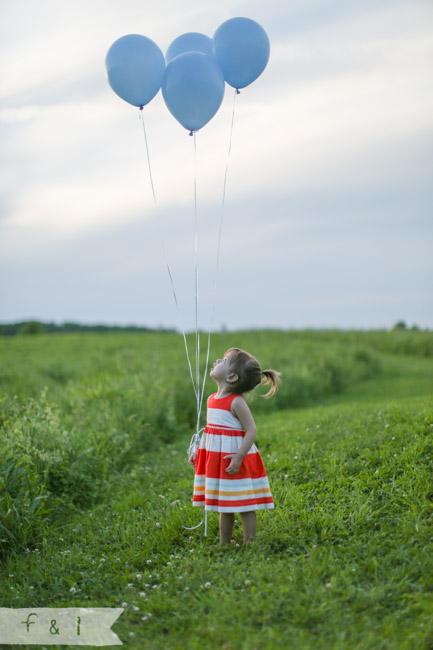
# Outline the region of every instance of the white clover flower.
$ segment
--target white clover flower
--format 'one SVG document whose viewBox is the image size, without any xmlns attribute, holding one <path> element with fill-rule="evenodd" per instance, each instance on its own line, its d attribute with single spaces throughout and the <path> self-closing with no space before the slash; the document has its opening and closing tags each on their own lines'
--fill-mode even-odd
<svg viewBox="0 0 433 650">
<path fill-rule="evenodd" d="M 150 560 L 149 558 L 146 562 L 147 564 L 151 564 L 152 562 L 151 558 Z"/>
<path fill-rule="evenodd" d="M 204 587 L 209 588 L 211 587 L 211 583 L 210 582 L 206 582 L 204 586 Z"/>
<path fill-rule="evenodd" d="M 331 588 L 332 586 L 332 584 L 330 583 L 326 583 L 326 588 Z"/>
<path fill-rule="evenodd" d="M 156 522 L 155 525 L 158 529 L 159 528 L 161 524 L 158 522 Z"/>
<path fill-rule="evenodd" d="M 135 605 L 133 605 L 132 608 L 134 611 L 138 611 L 139 609 L 139 607 Z"/>
<path fill-rule="evenodd" d="M 147 583 L 143 586 L 145 586 L 145 588 L 149 588 L 151 586 Z"/>
<path fill-rule="evenodd" d="M 146 596 L 146 592 L 140 592 L 139 595 L 141 598 L 145 598 Z"/>
<path fill-rule="evenodd" d="M 132 589 L 133 588 L 133 584 L 132 583 L 128 583 L 127 586 L 128 589 Z"/>
<path fill-rule="evenodd" d="M 136 574 L 136 577 L 138 580 L 142 578 L 142 575 L 140 574 Z"/>
<path fill-rule="evenodd" d="M 71 593 L 75 593 L 77 591 L 75 587 L 71 587 L 70 590 Z M 32 588 L 31 586 L 30 588 Z"/>
<path fill-rule="evenodd" d="M 131 631 L 129 633 L 130 638 L 131 637 L 135 636 L 135 633 Z"/>
<path fill-rule="evenodd" d="M 123 609 L 124 608 L 128 607 L 128 603 L 127 602 L 123 602 L 122 605 Z"/>
<path fill-rule="evenodd" d="M 246 585 L 250 585 L 251 584 L 251 580 L 247 579 L 244 581 L 245 586 Z"/>
<path fill-rule="evenodd" d="M 185 587 L 185 591 L 188 591 L 189 589 L 189 587 Z"/>
</svg>

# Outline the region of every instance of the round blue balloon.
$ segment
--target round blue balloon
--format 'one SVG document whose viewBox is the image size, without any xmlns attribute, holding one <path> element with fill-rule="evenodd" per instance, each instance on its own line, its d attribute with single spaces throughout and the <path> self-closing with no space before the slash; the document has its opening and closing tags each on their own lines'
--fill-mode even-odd
<svg viewBox="0 0 433 650">
<path fill-rule="evenodd" d="M 215 58 L 221 69 L 227 83 L 237 89 L 245 87 L 252 83 L 263 71 L 268 63 L 270 52 L 270 42 L 265 30 L 256 22 L 248 18 L 239 17 L 225 21 L 216 31 L 213 38 L 213 45 Z"/>
<path fill-rule="evenodd" d="M 130 34 L 117 39 L 110 47 L 106 56 L 105 65 L 108 82 L 115 93 L 130 104 L 141 107 L 149 103 L 159 90 L 161 86 L 162 78 L 165 68 L 165 60 L 163 54 L 157 44 L 147 37 L 136 34 Z"/>
<path fill-rule="evenodd" d="M 188 52 L 175 57 L 167 66 L 163 76 L 162 85 L 162 92 L 164 100 L 169 110 L 182 126 L 191 131 L 197 131 L 210 121 L 221 105 L 224 95 L 225 82 L 221 71 L 212 58 L 205 54 L 198 52 Z"/>
<path fill-rule="evenodd" d="M 203 34 L 195 32 L 190 32 L 181 35 L 172 41 L 166 52 L 166 60 L 167 64 L 174 58 L 179 55 L 188 52 L 201 52 L 210 56 L 213 57 L 213 43 L 211 38 Z"/>
</svg>

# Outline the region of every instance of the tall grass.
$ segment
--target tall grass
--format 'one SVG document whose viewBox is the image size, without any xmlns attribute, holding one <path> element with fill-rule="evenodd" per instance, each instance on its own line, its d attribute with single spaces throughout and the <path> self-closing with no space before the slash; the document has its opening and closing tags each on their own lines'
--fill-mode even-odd
<svg viewBox="0 0 433 650">
<path fill-rule="evenodd" d="M 121 474 L 142 453 L 151 453 L 162 444 L 172 441 L 194 428 L 196 419 L 195 402 L 181 339 L 179 335 L 149 333 L 102 335 L 87 334 L 55 335 L 10 339 L 1 342 L 2 351 L 0 417 L 2 436 L 0 440 L 0 477 L 2 488 L 0 499 L 0 554 L 38 544 L 38 522 L 43 525 L 48 517 L 57 518 L 60 512 L 89 506 L 103 497 L 105 487 L 113 475 Z M 293 339 L 290 334 L 279 332 L 244 332 L 213 336 L 213 347 L 221 357 L 225 349 L 234 345 L 252 350 L 260 359 L 264 367 L 273 366 L 282 372 L 284 380 L 276 398 L 270 401 L 255 399 L 253 408 L 256 413 L 313 403 L 380 371 L 378 356 L 368 348 Z M 206 395 L 214 391 L 216 385 L 208 378 L 206 382 Z M 203 351 L 201 361 L 203 374 L 205 361 Z M 201 416 L 204 425 L 205 407 Z"/>
<path fill-rule="evenodd" d="M 347 333 L 241 332 L 213 336 L 211 356 L 220 357 L 229 346 L 243 347 L 256 355 L 264 368 L 273 367 L 284 374 L 280 392 L 270 401 L 255 397 L 250 402 L 259 430 L 257 443 L 269 477 L 276 509 L 259 515 L 258 539 L 243 553 L 240 523 L 236 524 L 234 543 L 218 549 L 218 517 L 210 514 L 208 539 L 203 539 L 203 528 L 190 532 L 183 527 L 197 524 L 202 514 L 190 506 L 193 474 L 186 461 L 185 446 L 195 423 L 195 405 L 180 336 L 165 334 L 68 335 L 0 340 L 0 537 L 2 606 L 125 606 L 116 630 L 131 648 L 204 648 L 376 649 L 430 650 L 433 639 L 432 542 L 431 538 L 433 449 L 432 370 L 429 356 L 387 357 L 376 350 L 389 344 L 379 340 L 373 350 L 362 337 L 351 340 Z M 208 379 L 204 394 L 213 393 L 215 385 Z"/>
<path fill-rule="evenodd" d="M 381 330 L 370 330 L 366 331 L 352 330 L 340 331 L 342 330 L 302 330 L 292 332 L 293 337 L 303 339 L 326 342 L 325 341 L 362 345 L 369 347 L 383 353 L 399 355 L 408 355 L 429 357 L 433 356 L 433 331 L 429 330 L 407 329 L 395 329 L 391 331 Z"/>
</svg>

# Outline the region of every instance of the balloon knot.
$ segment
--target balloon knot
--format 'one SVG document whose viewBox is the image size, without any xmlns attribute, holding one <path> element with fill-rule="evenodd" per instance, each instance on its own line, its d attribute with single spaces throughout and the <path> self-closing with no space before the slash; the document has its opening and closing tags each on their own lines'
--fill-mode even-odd
<svg viewBox="0 0 433 650">
<path fill-rule="evenodd" d="M 141 106 L 139 107 L 140 111 L 143 111 L 144 106 Z"/>
<path fill-rule="evenodd" d="M 192 130 L 191 130 L 189 134 L 189 136 L 193 136 L 194 134 Z"/>
<path fill-rule="evenodd" d="M 237 87 L 236 90 L 236 94 L 240 94 L 240 91 Z"/>
</svg>

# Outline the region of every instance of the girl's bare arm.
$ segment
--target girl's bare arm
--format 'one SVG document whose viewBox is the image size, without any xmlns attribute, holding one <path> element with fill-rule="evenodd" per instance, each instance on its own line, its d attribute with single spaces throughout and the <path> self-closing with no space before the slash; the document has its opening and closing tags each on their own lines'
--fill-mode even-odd
<svg viewBox="0 0 433 650">
<path fill-rule="evenodd" d="M 243 397 L 239 396 L 234 399 L 231 406 L 231 411 L 239 420 L 245 433 L 241 446 L 237 453 L 232 455 L 232 465 L 238 469 L 242 461 L 246 456 L 254 441 L 256 436 L 256 428 L 254 420 L 250 410 Z M 230 468 L 230 465 L 227 469 L 227 472 Z"/>
</svg>

